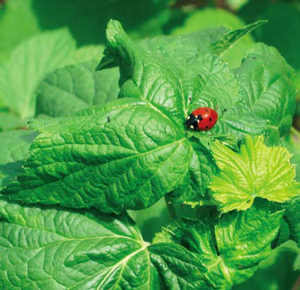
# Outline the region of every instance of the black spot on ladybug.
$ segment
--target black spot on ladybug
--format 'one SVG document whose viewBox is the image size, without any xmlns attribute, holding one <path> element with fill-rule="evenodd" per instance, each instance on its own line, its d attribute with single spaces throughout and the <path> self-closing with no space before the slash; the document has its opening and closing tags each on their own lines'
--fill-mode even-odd
<svg viewBox="0 0 300 290">
<path fill-rule="evenodd" d="M 210 123 L 212 120 L 210 117 L 209 119 Z"/>
<path fill-rule="evenodd" d="M 208 126 L 204 127 L 207 129 L 208 129 Z"/>
<path fill-rule="evenodd" d="M 200 121 L 204 120 L 203 119 L 202 115 L 198 115 L 198 120 Z"/>
<path fill-rule="evenodd" d="M 209 110 L 205 109 L 206 112 L 209 112 L 207 111 Z"/>
</svg>

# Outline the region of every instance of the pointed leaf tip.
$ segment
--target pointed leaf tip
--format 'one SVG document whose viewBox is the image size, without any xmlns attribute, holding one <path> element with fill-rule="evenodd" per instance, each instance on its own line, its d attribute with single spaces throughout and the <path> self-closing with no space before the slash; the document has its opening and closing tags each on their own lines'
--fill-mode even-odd
<svg viewBox="0 0 300 290">
<path fill-rule="evenodd" d="M 261 20 L 256 22 L 255 22 L 245 26 L 239 29 L 233 30 L 229 32 L 218 40 L 210 45 L 210 49 L 216 54 L 221 55 L 227 51 L 229 49 L 238 41 L 244 36 L 248 34 L 262 25 L 268 22 L 267 20 Z"/>
</svg>

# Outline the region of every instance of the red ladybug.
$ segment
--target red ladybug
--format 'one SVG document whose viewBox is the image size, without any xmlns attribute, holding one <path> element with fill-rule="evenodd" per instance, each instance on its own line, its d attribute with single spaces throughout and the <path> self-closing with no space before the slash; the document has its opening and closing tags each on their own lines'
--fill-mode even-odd
<svg viewBox="0 0 300 290">
<path fill-rule="evenodd" d="M 194 130 L 206 131 L 212 129 L 213 127 L 216 123 L 218 119 L 218 115 L 216 111 L 214 109 L 207 107 L 203 107 L 195 110 L 188 116 L 186 123 L 187 128 Z"/>
</svg>

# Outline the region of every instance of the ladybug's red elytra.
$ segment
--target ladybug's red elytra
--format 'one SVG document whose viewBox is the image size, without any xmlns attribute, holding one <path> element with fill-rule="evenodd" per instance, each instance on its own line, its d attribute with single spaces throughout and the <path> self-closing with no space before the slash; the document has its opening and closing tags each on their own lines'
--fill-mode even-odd
<svg viewBox="0 0 300 290">
<path fill-rule="evenodd" d="M 207 107 L 203 107 L 195 110 L 188 116 L 186 123 L 187 128 L 194 130 L 206 131 L 212 129 L 213 127 L 216 123 L 218 119 L 218 115 L 216 111 L 214 109 Z"/>
</svg>

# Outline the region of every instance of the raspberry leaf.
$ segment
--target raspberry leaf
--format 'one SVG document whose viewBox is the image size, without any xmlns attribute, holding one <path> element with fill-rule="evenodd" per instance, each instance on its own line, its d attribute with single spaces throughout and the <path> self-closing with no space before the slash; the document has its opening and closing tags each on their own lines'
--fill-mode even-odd
<svg viewBox="0 0 300 290">
<path fill-rule="evenodd" d="M 37 90 L 37 113 L 54 117 L 66 116 L 82 109 L 87 108 L 93 105 L 100 105 L 105 103 L 105 102 L 117 99 L 119 91 L 118 83 L 119 73 L 117 69 L 112 69 L 95 72 L 96 61 L 91 61 L 74 65 L 70 65 L 55 71 L 49 75 L 42 81 Z"/>
<path fill-rule="evenodd" d="M 1 255 L 0 278 L 1 288 L 12 288 L 71 289 L 100 289 L 127 288 L 139 290 L 166 289 L 164 287 L 172 285 L 171 289 L 177 290 L 184 289 L 207 289 L 204 280 L 205 269 L 201 261 L 193 254 L 180 245 L 163 243 L 154 245 L 144 242 L 139 231 L 127 214 L 117 216 L 100 214 L 97 210 L 81 211 L 75 211 L 46 207 L 28 207 L 0 200 L 0 232 L 1 240 L 0 251 Z"/>
<path fill-rule="evenodd" d="M 121 212 L 125 209 L 140 209 L 148 207 L 157 201 L 165 194 L 171 191 L 180 183 L 188 168 L 191 152 L 188 141 L 176 126 L 142 100 L 131 98 L 108 103 L 97 110 L 92 109 L 84 112 L 80 115 L 50 120 L 35 121 L 31 126 L 43 132 L 34 141 L 31 147 L 31 156 L 25 164 L 25 172 L 14 182 L 3 191 L 7 198 L 13 200 L 21 200 L 28 203 L 59 204 L 67 207 L 80 208 L 96 207 L 103 212 Z"/>
<path fill-rule="evenodd" d="M 201 221 L 185 220 L 171 224 L 169 227 L 165 228 L 163 232 L 156 236 L 156 241 L 160 242 L 165 241 L 171 241 L 183 245 L 198 257 L 204 264 L 207 270 L 205 275 L 207 283 L 211 285 L 211 289 L 230 289 L 235 284 L 239 284 L 250 278 L 256 271 L 259 263 L 267 257 L 271 251 L 271 244 L 275 239 L 278 233 L 283 213 L 283 211 L 272 213 L 266 202 L 256 204 L 246 211 L 240 212 L 235 211 L 221 216 L 204 222 Z"/>
<path fill-rule="evenodd" d="M 259 197 L 276 202 L 284 202 L 300 194 L 299 184 L 294 180 L 295 176 L 295 166 L 290 163 L 291 154 L 283 147 L 278 146 L 274 147 L 268 147 L 264 144 L 264 140 L 263 136 L 257 136 L 253 138 L 249 135 L 241 147 L 240 152 L 235 152 L 218 142 L 212 144 L 213 155 L 220 171 L 213 179 L 210 187 L 213 198 L 220 203 L 219 207 L 224 213 L 235 209 L 240 210 L 245 210 L 251 206 L 255 198 Z"/>
</svg>

